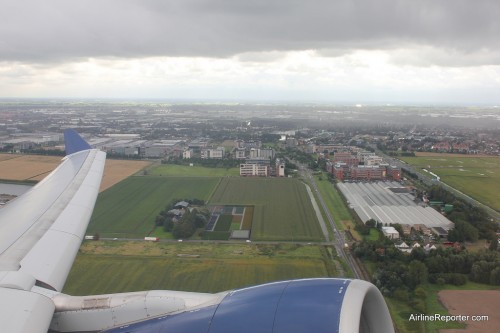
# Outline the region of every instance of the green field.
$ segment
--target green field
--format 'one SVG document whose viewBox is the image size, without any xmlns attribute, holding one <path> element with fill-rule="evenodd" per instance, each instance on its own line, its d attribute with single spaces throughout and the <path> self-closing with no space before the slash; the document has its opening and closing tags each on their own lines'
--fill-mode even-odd
<svg viewBox="0 0 500 333">
<path fill-rule="evenodd" d="M 150 175 L 158 176 L 181 177 L 216 177 L 235 176 L 239 176 L 239 168 L 212 168 L 200 166 L 193 166 L 193 167 L 181 165 L 169 164 L 162 164 L 149 170 Z"/>
<path fill-rule="evenodd" d="M 295 179 L 271 178 L 223 178 L 211 199 L 211 204 L 237 205 L 254 205 L 252 232 L 252 239 L 257 240 L 322 240 L 322 233 L 309 197 L 303 183 Z"/>
<path fill-rule="evenodd" d="M 427 173 L 420 169 L 424 168 L 440 176 L 441 181 L 474 198 L 480 202 L 498 211 L 500 211 L 500 173 L 500 158 L 492 157 L 471 157 L 451 156 L 447 154 L 442 156 L 437 155 L 414 157 L 403 157 L 401 159 L 421 170 L 422 175 Z"/>
<path fill-rule="evenodd" d="M 98 199 L 86 234 L 99 233 L 101 237 L 141 238 L 147 235 L 153 230 L 155 217 L 174 199 L 195 198 L 207 200 L 209 204 L 224 205 L 232 215 L 234 206 L 251 206 L 243 221 L 243 229 L 252 229 L 252 240 L 275 240 L 316 241 L 323 240 L 322 233 L 304 184 L 295 179 L 281 178 L 199 177 L 181 177 L 179 170 L 188 168 L 175 165 L 163 165 L 150 171 L 150 175 L 130 177 L 101 193 Z M 227 223 L 221 223 L 215 231 L 229 231 L 232 222 L 229 218 Z M 226 170 L 199 167 L 201 174 L 214 175 L 214 170 Z M 167 169 L 175 170 L 168 176 L 155 176 L 153 175 Z M 164 233 L 157 228 L 152 235 L 165 239 Z M 209 236 L 222 240 L 223 234 Z M 236 207 L 237 212 L 242 211 L 244 207 Z M 253 220 L 247 220 L 252 216 L 250 208 L 253 210 Z"/>
<path fill-rule="evenodd" d="M 327 178 L 323 173 L 321 176 L 321 181 L 319 176 L 315 176 L 316 181 L 318 188 L 322 195 L 331 215 L 335 221 L 336 224 L 339 229 L 342 230 L 346 229 L 345 225 L 350 225 L 354 226 L 351 214 L 346 206 L 343 201 L 340 194 L 332 183 L 325 178 Z"/>
<path fill-rule="evenodd" d="M 153 229 L 155 217 L 175 198 L 195 198 L 207 200 L 219 181 L 219 178 L 207 177 L 203 178 L 183 177 L 170 177 L 139 176 L 128 178 L 105 191 L 99 194 L 93 214 L 87 231 L 89 235 L 97 232 L 103 237 L 125 237 L 132 238 L 145 236 Z"/>
<path fill-rule="evenodd" d="M 216 292 L 284 279 L 336 276 L 335 265 L 329 257 L 325 248 L 320 246 L 272 245 L 243 244 L 239 245 L 172 243 L 166 243 L 94 241 L 84 243 L 77 258 L 63 292 L 75 295 L 95 294 L 159 289 L 204 292 Z M 200 255 L 198 258 L 177 257 L 178 254 Z"/>
<path fill-rule="evenodd" d="M 232 215 L 220 215 L 215 226 L 214 231 L 227 231 L 230 229 L 232 222 Z"/>
</svg>

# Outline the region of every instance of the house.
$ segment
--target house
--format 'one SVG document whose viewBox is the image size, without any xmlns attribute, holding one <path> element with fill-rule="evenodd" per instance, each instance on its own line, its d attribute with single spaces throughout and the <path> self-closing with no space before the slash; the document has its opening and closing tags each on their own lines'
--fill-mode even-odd
<svg viewBox="0 0 500 333">
<path fill-rule="evenodd" d="M 404 242 L 400 243 L 402 244 L 395 245 L 396 248 L 402 252 L 407 253 L 411 253 L 412 249 Z"/>
<path fill-rule="evenodd" d="M 396 248 L 401 249 L 409 249 L 410 247 L 403 241 L 401 244 L 397 245 L 395 245 Z"/>
<path fill-rule="evenodd" d="M 424 250 L 427 252 L 430 252 L 431 250 L 435 250 L 437 249 L 436 246 L 430 243 L 429 243 L 424 246 Z"/>
<path fill-rule="evenodd" d="M 431 235 L 431 229 L 426 226 L 423 224 L 416 224 L 412 227 L 414 227 L 414 229 L 420 232 L 422 232 L 422 234 L 429 236 Z"/>
<path fill-rule="evenodd" d="M 393 227 L 382 227 L 382 231 L 385 237 L 389 238 L 390 239 L 399 239 L 400 237 L 399 232 Z"/>
<path fill-rule="evenodd" d="M 406 224 L 403 224 L 401 225 L 403 233 L 405 236 L 410 236 L 411 232 L 411 225 Z"/>
<path fill-rule="evenodd" d="M 178 209 L 183 209 L 188 207 L 189 205 L 189 203 L 185 201 L 181 201 L 179 202 L 178 202 L 173 206 Z"/>
<path fill-rule="evenodd" d="M 418 242 L 415 242 L 412 246 L 413 249 L 418 248 L 422 247 L 421 246 Z"/>
<path fill-rule="evenodd" d="M 184 209 L 172 209 L 168 211 L 168 213 L 177 217 L 178 217 L 182 216 L 184 211 L 182 210 Z"/>
</svg>

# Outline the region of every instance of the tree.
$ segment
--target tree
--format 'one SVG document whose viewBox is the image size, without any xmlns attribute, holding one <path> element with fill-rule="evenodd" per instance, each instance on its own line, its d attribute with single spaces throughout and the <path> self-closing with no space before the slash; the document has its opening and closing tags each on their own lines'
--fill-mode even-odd
<svg viewBox="0 0 500 333">
<path fill-rule="evenodd" d="M 175 239 L 187 238 L 191 237 L 195 233 L 196 229 L 195 222 L 195 211 L 191 212 L 187 209 L 180 220 L 175 224 L 172 230 L 173 235 Z"/>
<path fill-rule="evenodd" d="M 202 214 L 197 214 L 196 213 L 194 222 L 197 229 L 198 228 L 202 228 L 206 226 L 207 222 L 207 218 Z"/>
<path fill-rule="evenodd" d="M 192 224 L 184 222 L 184 223 L 178 222 L 180 223 L 175 224 L 175 225 L 172 231 L 174 238 L 178 239 L 187 238 L 191 237 L 194 234 L 195 230 L 194 226 Z"/>
<path fill-rule="evenodd" d="M 408 267 L 408 273 L 410 285 L 414 288 L 416 285 L 427 283 L 428 279 L 428 270 L 426 266 L 423 262 L 416 260 L 412 260 L 414 261 L 411 261 Z"/>
<path fill-rule="evenodd" d="M 416 288 L 414 293 L 415 295 L 415 297 L 425 300 L 427 296 L 427 293 L 424 288 L 420 287 Z"/>
<path fill-rule="evenodd" d="M 470 276 L 471 280 L 482 283 L 489 283 L 491 278 L 492 272 L 493 271 L 497 268 L 498 264 L 494 262 L 488 262 L 484 260 L 480 260 L 472 265 Z"/>
<path fill-rule="evenodd" d="M 397 223 L 396 223 L 392 225 L 398 232 L 400 236 L 401 237 L 405 236 L 404 235 L 403 229 L 401 224 Z"/>
<path fill-rule="evenodd" d="M 365 222 L 365 226 L 369 227 L 372 228 L 370 227 L 375 227 L 377 223 L 377 221 L 373 219 L 370 219 Z"/>
<path fill-rule="evenodd" d="M 165 232 L 171 232 L 173 230 L 174 224 L 173 220 L 170 218 L 166 218 L 163 223 L 163 228 Z"/>
<path fill-rule="evenodd" d="M 456 220 L 455 223 L 455 228 L 449 232 L 448 236 L 448 240 L 453 241 L 457 241 L 462 242 L 466 240 L 474 242 L 478 240 L 479 236 L 478 230 L 472 225 L 466 221 L 462 220 Z"/>
<path fill-rule="evenodd" d="M 433 273 L 434 273 L 442 272 L 442 269 L 445 268 L 443 264 L 443 257 L 440 255 L 435 255 L 437 256 L 432 256 L 427 258 L 425 262 L 428 269 L 428 272 Z M 415 251 L 413 249 L 412 253 Z"/>
<path fill-rule="evenodd" d="M 489 250 L 494 251 L 496 251 L 498 248 L 498 240 L 496 239 L 494 239 L 490 241 Z"/>
<path fill-rule="evenodd" d="M 491 285 L 500 285 L 500 267 L 497 267 L 491 271 L 490 276 L 490 281 L 489 281 Z"/>
<path fill-rule="evenodd" d="M 384 295 L 393 295 L 394 291 L 400 288 L 404 288 L 404 282 L 408 276 L 407 267 L 399 262 L 389 262 L 387 265 L 381 266 L 378 268 L 373 277 L 374 282 Z"/>
<path fill-rule="evenodd" d="M 165 222 L 166 218 L 166 217 L 162 215 L 158 215 L 155 220 L 155 225 L 158 226 L 163 226 Z"/>
<path fill-rule="evenodd" d="M 424 249 L 421 247 L 416 247 L 418 248 L 413 248 L 410 255 L 411 259 L 420 261 L 424 261 L 426 257 L 426 253 Z"/>
</svg>

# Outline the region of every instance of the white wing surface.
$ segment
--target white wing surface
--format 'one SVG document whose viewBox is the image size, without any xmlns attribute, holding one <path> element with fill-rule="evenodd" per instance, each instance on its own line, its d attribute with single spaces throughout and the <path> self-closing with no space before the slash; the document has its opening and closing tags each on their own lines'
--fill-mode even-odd
<svg viewBox="0 0 500 333">
<path fill-rule="evenodd" d="M 74 260 L 90 219 L 98 192 L 103 172 L 106 154 L 90 147 L 75 131 L 65 132 L 66 150 L 70 152 L 56 169 L 28 192 L 13 201 L 0 210 L 0 327 L 7 332 L 46 332 L 52 318 L 54 304 L 50 298 L 36 292 L 41 287 L 61 292 Z"/>
</svg>

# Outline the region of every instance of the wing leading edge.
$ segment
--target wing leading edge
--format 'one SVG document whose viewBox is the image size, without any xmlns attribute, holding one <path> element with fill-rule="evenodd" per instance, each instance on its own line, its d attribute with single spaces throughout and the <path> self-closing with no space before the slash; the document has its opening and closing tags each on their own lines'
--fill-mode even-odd
<svg viewBox="0 0 500 333">
<path fill-rule="evenodd" d="M 13 201 L 0 210 L 0 327 L 9 327 L 9 332 L 39 332 L 46 332 L 54 310 L 54 305 L 51 299 L 34 292 L 38 286 L 61 292 L 85 233 L 97 197 L 105 163 L 105 153 L 90 147 L 75 131 L 65 131 L 68 154 L 56 169 L 28 192 Z M 25 318 L 30 313 L 28 323 L 36 322 L 37 331 L 27 326 Z"/>
</svg>

